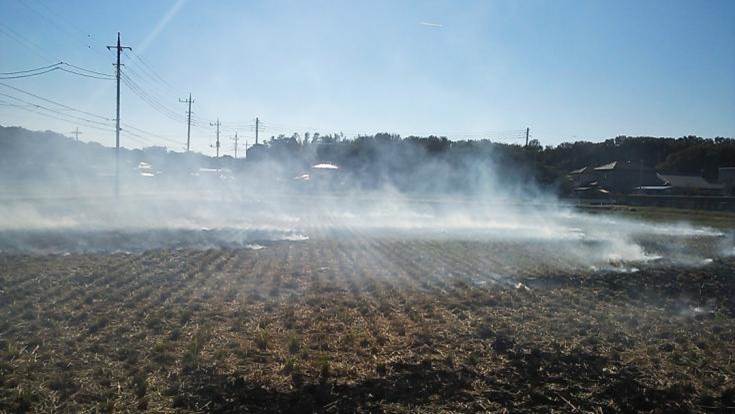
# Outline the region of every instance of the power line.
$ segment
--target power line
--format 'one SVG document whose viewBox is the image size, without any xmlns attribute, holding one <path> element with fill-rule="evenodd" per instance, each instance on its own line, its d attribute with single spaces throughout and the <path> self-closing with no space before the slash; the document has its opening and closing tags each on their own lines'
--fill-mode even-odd
<svg viewBox="0 0 735 414">
<path fill-rule="evenodd" d="M 6 72 L 0 72 L 0 75 L 10 75 L 19 74 L 38 71 L 51 68 L 58 66 L 61 62 L 37 68 L 30 69 L 18 71 Z"/>
<path fill-rule="evenodd" d="M 135 74 L 140 81 L 145 82 L 150 86 L 150 94 L 157 95 L 159 99 L 163 96 L 178 95 L 179 91 L 176 87 L 157 71 L 156 71 L 152 65 L 139 55 L 133 51 L 125 55 L 131 58 L 130 63 L 136 69 L 131 71 Z M 207 117 L 202 118 L 197 115 L 192 115 L 192 126 L 196 126 L 195 121 L 206 123 L 213 123 L 216 121 L 213 118 Z"/>
<path fill-rule="evenodd" d="M 115 76 L 114 75 L 96 71 L 88 69 L 62 61 L 60 64 L 63 65 L 71 67 L 75 69 L 94 74 L 109 77 L 111 78 Z"/>
<path fill-rule="evenodd" d="M 3 105 L 10 106 L 40 115 L 62 121 L 73 125 L 77 125 L 81 122 L 78 120 L 70 120 L 61 116 L 54 115 L 43 112 L 37 109 L 29 108 L 28 106 L 36 107 L 38 105 L 31 104 L 27 105 L 23 105 L 8 103 Z M 92 124 L 88 124 L 84 124 L 89 128 L 95 129 L 107 132 L 114 132 L 113 128 L 105 128 Z M 68 115 L 55 111 L 51 112 L 61 114 L 64 116 L 68 116 Z"/>
<path fill-rule="evenodd" d="M 127 86 L 134 90 L 134 93 L 164 116 L 176 122 L 183 122 L 187 124 L 187 129 L 196 128 L 202 131 L 209 131 L 205 128 L 200 126 L 198 122 L 209 122 L 192 113 L 187 112 L 185 116 L 180 115 L 178 109 L 173 109 L 162 102 L 172 100 L 165 90 L 170 90 L 163 83 L 149 73 L 149 70 L 143 70 L 141 66 L 131 61 L 138 71 L 129 65 L 123 75 L 125 79 Z M 138 82 L 141 82 L 147 86 L 144 86 Z M 185 101 L 177 99 L 181 102 Z M 131 57 L 126 53 L 129 58 Z"/>
<path fill-rule="evenodd" d="M 69 73 L 73 74 L 90 78 L 108 80 L 112 80 L 115 78 L 111 76 L 109 77 L 104 77 L 86 74 L 74 71 L 60 67 L 57 68 L 57 69 L 67 73 Z"/>
<path fill-rule="evenodd" d="M 188 116 L 184 117 L 176 111 L 168 107 L 155 97 L 145 91 L 143 87 L 137 84 L 134 80 L 124 73 L 122 75 L 123 81 L 134 94 L 157 112 L 168 119 L 178 123 L 187 123 L 191 122 L 190 128 L 197 128 L 200 130 L 209 132 L 208 128 L 200 127 L 195 121 L 189 121 Z"/>
<path fill-rule="evenodd" d="M 0 76 L 0 79 L 15 79 L 31 77 L 42 75 L 51 72 L 61 69 L 58 67 L 53 67 L 40 72 L 35 73 L 31 73 L 23 75 L 4 76 Z"/>
<path fill-rule="evenodd" d="M 59 66 L 56 66 L 39 72 L 23 74 L 16 75 L 10 76 L 0 76 L 0 79 L 14 79 L 32 77 L 41 75 L 49 73 L 57 70 L 76 75 L 91 78 L 105 80 L 111 80 L 115 78 L 111 77 L 105 77 L 87 74 L 67 69 Z"/>
<path fill-rule="evenodd" d="M 128 88 L 143 101 L 148 104 L 152 108 L 167 118 L 176 122 L 185 122 L 185 119 L 181 115 L 166 107 L 155 98 L 146 93 L 144 89 L 138 85 L 127 76 L 124 73 L 121 78 Z"/>
<path fill-rule="evenodd" d="M 114 132 L 112 125 L 72 115 L 66 114 L 60 111 L 30 102 L 17 97 L 0 92 L 0 96 L 4 96 L 21 102 L 25 105 L 8 103 L 5 105 L 15 107 L 36 113 L 45 116 L 71 123 L 79 123 L 80 121 L 89 127 L 109 132 Z M 162 140 L 175 144 L 182 144 L 180 142 L 169 139 L 161 135 L 152 133 L 148 131 L 123 123 L 125 131 L 129 134 L 138 138 L 135 142 L 141 143 L 147 145 L 154 144 L 144 136 L 137 133 L 156 137 Z M 39 110 L 50 112 L 55 115 L 48 114 Z M 132 130 L 139 133 L 131 132 Z M 72 133 L 76 134 L 76 131 Z"/>
<path fill-rule="evenodd" d="M 146 85 L 146 90 L 153 95 L 157 95 L 158 98 L 165 97 L 172 95 L 178 95 L 179 92 L 169 88 L 168 86 L 154 77 L 143 67 L 134 60 L 133 61 L 131 55 L 126 53 L 125 55 L 130 60 L 126 70 L 127 74 L 142 84 Z"/>
<path fill-rule="evenodd" d="M 148 64 L 138 55 L 135 53 L 131 51 L 131 54 L 141 63 L 143 67 L 149 71 L 155 78 L 172 89 L 172 91 L 175 89 L 171 84 L 162 77 Z"/>
<path fill-rule="evenodd" d="M 30 106 L 41 109 L 58 114 L 71 118 L 77 119 L 83 121 L 93 124 L 101 125 L 105 126 L 109 126 L 109 124 L 103 122 L 92 120 L 74 115 L 67 114 L 57 110 L 41 105 L 35 103 L 29 102 L 23 99 L 7 94 L 0 92 L 0 96 L 4 96 L 24 103 Z"/>
<path fill-rule="evenodd" d="M 179 117 L 181 116 L 178 110 L 169 107 L 162 103 L 160 98 L 149 92 L 144 87 L 140 85 L 132 78 L 126 73 L 131 72 L 128 67 L 125 73 L 121 75 L 132 85 L 128 85 L 132 88 L 136 88 L 141 94 L 145 96 L 147 100 L 154 102 L 156 106 L 157 106 L 171 114 L 175 117 Z M 183 120 L 184 118 L 182 117 L 177 120 Z"/>
<path fill-rule="evenodd" d="M 40 96 L 16 87 L 0 82 L 0 86 L 4 86 L 5 87 L 16 91 L 51 104 L 76 112 L 90 116 L 108 121 L 112 121 L 112 119 L 96 114 L 74 108 L 46 98 Z"/>
<path fill-rule="evenodd" d="M 125 128 L 122 129 L 129 132 L 131 130 L 136 131 L 139 133 L 149 135 L 155 137 L 172 144 L 181 145 L 183 142 L 171 139 L 159 134 L 153 133 L 149 131 L 131 125 L 126 123 L 121 123 Z"/>
<path fill-rule="evenodd" d="M 11 75 L 30 74 L 27 76 L 35 76 L 55 70 L 60 70 L 78 75 L 103 79 L 114 79 L 113 75 L 100 72 L 85 68 L 65 62 L 61 61 L 50 65 L 31 69 L 9 72 L 0 72 L 0 76 Z M 73 70 L 62 67 L 67 66 L 77 70 Z M 87 73 L 80 73 L 85 72 Z"/>
</svg>

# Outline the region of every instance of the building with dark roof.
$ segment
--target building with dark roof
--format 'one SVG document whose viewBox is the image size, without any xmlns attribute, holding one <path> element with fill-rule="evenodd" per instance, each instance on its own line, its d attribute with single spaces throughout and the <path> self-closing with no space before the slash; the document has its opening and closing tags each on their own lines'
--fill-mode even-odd
<svg viewBox="0 0 735 414">
<path fill-rule="evenodd" d="M 577 187 L 581 186 L 595 180 L 592 174 L 591 168 L 587 167 L 582 167 L 582 168 L 572 171 L 568 174 L 568 178 L 571 180 L 572 186 Z"/>
<path fill-rule="evenodd" d="M 615 161 L 593 168 L 587 168 L 576 176 L 584 178 L 579 180 L 577 186 L 584 187 L 596 187 L 604 189 L 611 193 L 622 194 L 626 194 L 632 192 L 635 188 L 643 186 L 654 186 L 663 184 L 653 168 L 644 166 L 642 163 L 634 163 L 630 161 Z"/>
<path fill-rule="evenodd" d="M 701 176 L 687 175 L 661 174 L 657 174 L 659 178 L 663 181 L 665 186 L 669 187 L 668 193 L 678 195 L 724 195 L 725 185 L 717 183 L 710 183 Z"/>
</svg>

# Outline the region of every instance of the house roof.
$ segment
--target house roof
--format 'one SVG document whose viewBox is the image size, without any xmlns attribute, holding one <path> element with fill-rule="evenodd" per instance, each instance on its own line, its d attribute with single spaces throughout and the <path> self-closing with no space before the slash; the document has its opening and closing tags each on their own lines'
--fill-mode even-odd
<svg viewBox="0 0 735 414">
<path fill-rule="evenodd" d="M 695 189 L 700 189 L 719 190 L 724 189 L 724 185 L 710 183 L 700 176 L 683 175 L 679 175 L 657 174 L 658 177 L 672 187 Z"/>
<path fill-rule="evenodd" d="M 653 172 L 653 168 L 647 166 L 643 166 L 641 162 L 627 160 L 629 161 L 614 161 L 594 168 L 595 171 L 601 171 L 624 170 L 629 170 L 642 171 Z"/>
<path fill-rule="evenodd" d="M 642 190 L 657 191 L 661 191 L 670 190 L 672 186 L 668 185 L 651 185 L 647 186 L 643 186 L 635 187 L 635 190 Z"/>
<path fill-rule="evenodd" d="M 614 170 L 618 164 L 618 161 L 613 161 L 613 162 L 594 168 L 594 170 L 599 171 L 601 171 Z"/>
<path fill-rule="evenodd" d="M 611 193 L 608 190 L 601 188 L 585 186 L 581 187 L 578 187 L 573 190 L 576 192 L 591 192 L 603 194 L 607 194 Z"/>
<path fill-rule="evenodd" d="M 574 175 L 583 174 L 589 168 L 587 167 L 586 166 L 579 169 L 569 172 L 569 175 Z"/>
<path fill-rule="evenodd" d="M 340 168 L 336 165 L 329 163 L 321 163 L 314 165 L 310 168 L 315 169 L 325 169 L 336 170 Z"/>
</svg>

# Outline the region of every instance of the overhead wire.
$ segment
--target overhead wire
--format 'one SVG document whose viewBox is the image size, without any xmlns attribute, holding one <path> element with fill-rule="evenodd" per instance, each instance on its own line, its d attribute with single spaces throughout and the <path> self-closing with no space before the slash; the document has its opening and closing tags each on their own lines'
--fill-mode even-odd
<svg viewBox="0 0 735 414">
<path fill-rule="evenodd" d="M 175 92 L 175 88 L 152 68 L 152 66 L 147 63 L 137 54 L 131 50 L 128 52 L 135 57 L 137 61 L 141 63 L 141 67 L 146 69 L 143 71 L 148 71 L 152 76 L 171 89 L 171 91 Z"/>
<path fill-rule="evenodd" d="M 142 134 L 152 136 L 172 144 L 180 145 L 184 144 L 183 140 L 179 141 L 165 137 L 165 136 L 147 131 L 138 127 L 135 127 L 129 124 L 125 123 L 120 123 L 126 128 L 124 128 L 129 134 L 131 129 L 132 130 Z"/>
<path fill-rule="evenodd" d="M 113 75 L 61 61 L 53 64 L 21 71 L 5 72 L 0 72 L 0 79 L 15 79 L 41 75 L 57 70 L 83 77 L 107 80 L 115 79 Z M 142 100 L 171 120 L 178 122 L 182 122 L 186 119 L 180 114 L 164 104 L 154 95 L 146 92 L 145 88 L 138 86 L 133 79 L 122 77 L 121 80 Z M 9 103 L 5 105 L 26 110 L 67 122 L 89 122 L 97 124 L 109 125 L 96 121 L 72 115 L 41 105 L 24 101 L 23 105 Z M 24 47 L 31 50 L 45 60 L 51 60 L 45 50 L 7 26 L 1 25 L 0 31 Z M 0 83 L 0 85 L 64 109 L 107 121 L 114 121 L 110 118 L 73 108 L 10 85 Z M 182 142 L 170 139 L 162 135 L 153 133 L 124 123 L 126 134 L 141 139 L 145 139 L 144 135 L 151 136 L 176 145 L 183 145 Z M 153 70 L 143 59 L 135 55 L 141 65 L 135 65 L 148 75 L 156 82 L 163 82 L 169 86 L 171 85 Z M 28 4 L 24 3 L 25 6 L 44 19 L 49 21 L 67 34 L 71 33 L 48 16 Z M 76 121 L 71 121 L 67 118 L 62 118 L 57 115 L 73 118 Z M 45 8 L 54 14 L 47 6 L 40 3 Z M 50 114 L 42 111 L 52 112 Z M 96 125 L 86 125 L 91 127 Z"/>
<path fill-rule="evenodd" d="M 99 79 L 104 80 L 114 80 L 114 77 L 105 77 L 93 75 L 86 74 L 67 69 L 60 67 L 59 66 L 58 70 L 68 73 L 89 78 Z"/>
<path fill-rule="evenodd" d="M 0 72 L 0 79 L 14 79 L 41 75 L 58 70 L 77 75 L 92 78 L 107 80 L 113 80 L 114 76 L 111 74 L 104 74 L 104 73 L 88 69 L 61 61 L 54 64 L 36 68 L 18 71 L 8 72 Z M 63 67 L 66 66 L 76 69 L 74 70 Z"/>
<path fill-rule="evenodd" d="M 92 120 L 74 115 L 68 114 L 61 111 L 31 102 L 25 100 L 2 92 L 0 92 L 0 96 L 4 96 L 24 103 L 31 106 L 48 111 L 86 122 L 92 123 L 105 126 L 109 126 L 109 124 L 100 121 Z"/>
<path fill-rule="evenodd" d="M 0 72 L 0 75 L 9 75 L 20 74 L 24 73 L 40 71 L 46 69 L 52 68 L 57 66 L 62 62 L 58 62 L 51 65 L 30 69 L 18 71 L 4 72 Z"/>
<path fill-rule="evenodd" d="M 2 82 L 0 82 L 0 86 L 4 86 L 5 87 L 27 95 L 51 104 L 76 112 L 108 121 L 114 121 L 107 117 L 82 110 L 77 109 L 69 106 L 40 96 L 24 90 L 20 88 L 15 87 Z"/>
<path fill-rule="evenodd" d="M 172 84 L 168 81 L 137 53 L 124 51 L 130 64 L 120 78 L 136 96 L 168 119 L 178 123 L 186 123 L 186 117 L 177 110 L 164 103 L 170 94 L 178 94 Z M 83 77 L 99 79 L 114 79 L 113 75 L 85 68 L 61 61 L 55 64 L 21 71 L 9 72 L 0 72 L 0 79 L 12 79 L 38 76 L 57 70 Z M 356 136 L 363 135 L 359 132 L 342 130 L 338 128 L 321 128 L 310 126 L 273 123 L 261 121 L 258 130 L 269 133 L 305 130 L 320 131 L 338 131 Z M 69 37 L 79 41 L 79 37 L 74 36 L 63 24 L 73 28 L 79 35 L 84 35 L 76 26 L 58 17 L 60 16 L 42 2 L 37 3 L 48 11 L 48 15 L 24 2 L 25 6 L 44 19 L 49 21 Z M 510 142 L 524 140 L 520 129 L 517 136 L 511 133 L 500 133 L 495 132 L 436 134 L 435 135 L 454 137 L 480 138 Z M 45 50 L 7 26 L 0 23 L 0 31 L 25 47 L 31 49 L 45 60 L 49 60 Z M 251 121 L 222 122 L 221 128 L 223 132 L 256 128 Z M 210 133 L 209 123 L 214 121 L 202 116 L 191 114 L 191 127 Z M 109 118 L 83 111 L 28 93 L 31 96 L 73 111 L 102 119 L 109 120 Z M 164 136 L 139 129 L 139 132 L 166 140 Z M 95 42 L 91 36 L 86 35 L 85 40 Z M 96 44 L 94 51 L 101 53 Z M 87 49 L 92 49 L 92 45 L 85 45 Z M 130 124 L 125 127 L 136 130 Z"/>
<path fill-rule="evenodd" d="M 175 91 L 173 86 L 160 75 L 138 55 L 131 51 L 125 51 L 123 52 L 129 61 L 125 71 L 130 81 L 134 82 L 147 97 L 150 100 L 155 101 L 157 106 L 161 107 L 171 115 L 176 117 L 178 122 L 186 122 L 185 112 L 178 109 L 173 109 L 162 102 L 175 100 L 170 95 L 178 96 L 180 94 Z M 197 115 L 192 110 L 191 123 L 192 128 L 207 132 L 211 131 L 204 124 L 208 124 L 214 122 Z"/>
<path fill-rule="evenodd" d="M 53 67 L 40 72 L 34 73 L 30 73 L 21 75 L 1 76 L 0 75 L 0 79 L 15 79 L 31 77 L 42 75 L 50 72 L 55 71 L 61 69 L 58 67 Z"/>
<path fill-rule="evenodd" d="M 60 64 L 63 65 L 85 72 L 91 73 L 97 75 L 113 78 L 115 77 L 115 75 L 101 72 L 74 65 L 67 62 L 61 61 Z"/>
<path fill-rule="evenodd" d="M 179 114 L 162 104 L 157 99 L 153 97 L 128 76 L 124 74 L 121 74 L 121 79 L 131 91 L 155 110 L 166 117 L 177 122 L 185 122 L 183 115 Z"/>
<path fill-rule="evenodd" d="M 33 104 L 22 104 L 24 105 L 8 103 L 3 105 L 5 105 L 14 107 L 44 116 L 62 121 L 75 125 L 79 125 L 80 123 L 86 127 L 100 130 L 108 132 L 115 132 L 111 125 L 106 128 L 95 123 L 87 122 L 88 120 L 76 119 L 70 120 L 67 115 L 57 111 L 50 110 L 47 108 L 43 108 L 39 105 Z M 42 111 L 44 110 L 51 112 L 51 114 Z"/>
</svg>

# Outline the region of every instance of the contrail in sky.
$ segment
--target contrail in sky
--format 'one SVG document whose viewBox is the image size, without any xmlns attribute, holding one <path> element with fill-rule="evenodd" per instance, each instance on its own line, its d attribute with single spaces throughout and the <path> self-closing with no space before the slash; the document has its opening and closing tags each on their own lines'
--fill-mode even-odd
<svg viewBox="0 0 735 414">
<path fill-rule="evenodd" d="M 140 55 L 158 35 L 165 27 L 169 22 L 178 12 L 183 5 L 187 0 L 178 0 L 164 15 L 158 22 L 154 28 L 142 42 L 138 45 L 137 50 Z"/>
<path fill-rule="evenodd" d="M 443 26 L 442 24 L 427 22 L 421 22 L 418 24 L 425 26 L 435 28 L 442 28 Z"/>
</svg>

